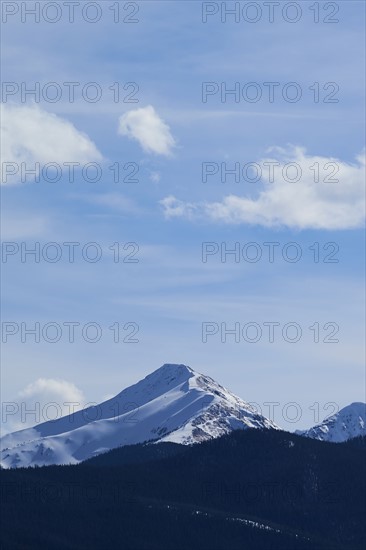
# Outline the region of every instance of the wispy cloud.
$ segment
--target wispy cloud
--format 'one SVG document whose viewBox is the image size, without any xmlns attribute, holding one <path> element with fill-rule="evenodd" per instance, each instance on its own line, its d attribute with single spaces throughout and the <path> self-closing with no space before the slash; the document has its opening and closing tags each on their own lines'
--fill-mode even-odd
<svg viewBox="0 0 366 550">
<path fill-rule="evenodd" d="M 24 212 L 9 212 L 4 210 L 1 221 L 1 234 L 3 240 L 9 240 L 29 238 L 40 237 L 50 232 L 48 216 L 35 214 L 30 215 Z"/>
<path fill-rule="evenodd" d="M 70 198 L 82 200 L 91 204 L 99 205 L 100 206 L 120 213 L 129 214 L 135 214 L 140 212 L 138 205 L 132 200 L 121 193 L 113 192 L 108 193 L 99 193 L 101 194 L 92 193 L 84 195 L 70 195 Z"/>
</svg>

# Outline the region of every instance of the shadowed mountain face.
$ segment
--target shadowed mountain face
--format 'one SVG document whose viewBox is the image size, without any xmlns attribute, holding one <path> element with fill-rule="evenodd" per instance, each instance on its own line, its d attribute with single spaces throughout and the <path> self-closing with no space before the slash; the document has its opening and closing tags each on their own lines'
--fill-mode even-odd
<svg viewBox="0 0 366 550">
<path fill-rule="evenodd" d="M 167 441 L 184 444 L 192 444 L 219 437 L 236 429 L 258 428 L 263 429 L 278 427 L 266 418 L 256 413 L 255 409 L 210 378 L 197 373 L 185 365 L 166 364 L 136 384 L 125 389 L 113 398 L 94 407 L 5 436 L 1 441 L 1 465 L 5 468 L 40 465 L 63 464 L 74 464 L 119 446 L 135 444 L 150 440 Z"/>
</svg>

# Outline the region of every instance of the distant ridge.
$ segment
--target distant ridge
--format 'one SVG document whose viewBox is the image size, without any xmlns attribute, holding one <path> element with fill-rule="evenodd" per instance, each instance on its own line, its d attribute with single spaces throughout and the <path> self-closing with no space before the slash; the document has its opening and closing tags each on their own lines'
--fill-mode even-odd
<svg viewBox="0 0 366 550">
<path fill-rule="evenodd" d="M 307 430 L 301 431 L 296 431 L 297 434 L 307 437 L 324 441 L 335 442 L 343 442 L 355 437 L 366 435 L 366 404 L 361 402 L 355 402 L 343 408 L 337 413 L 327 418 L 322 422 Z"/>
</svg>

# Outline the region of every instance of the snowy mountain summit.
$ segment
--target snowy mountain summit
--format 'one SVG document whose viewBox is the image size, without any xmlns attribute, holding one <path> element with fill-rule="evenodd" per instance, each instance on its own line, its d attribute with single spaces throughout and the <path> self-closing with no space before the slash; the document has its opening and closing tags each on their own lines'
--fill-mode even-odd
<svg viewBox="0 0 366 550">
<path fill-rule="evenodd" d="M 302 431 L 297 431 L 296 433 L 303 436 L 325 441 L 336 442 L 343 442 L 354 437 L 366 435 L 366 404 L 361 402 L 355 402 L 345 407 L 335 414 L 325 419 L 324 421 L 308 430 Z"/>
<path fill-rule="evenodd" d="M 209 377 L 197 373 L 188 366 L 173 364 L 165 364 L 136 384 L 127 388 L 113 398 L 106 401 L 97 406 L 90 407 L 67 416 L 40 424 L 31 428 L 5 435 L 1 440 L 1 464 L 5 469 L 27 466 L 59 464 L 74 464 L 116 447 L 148 441 L 168 441 L 184 444 L 191 444 L 219 437 L 235 429 L 279 429 L 273 422 L 258 414 L 253 407 L 236 396 Z"/>
</svg>

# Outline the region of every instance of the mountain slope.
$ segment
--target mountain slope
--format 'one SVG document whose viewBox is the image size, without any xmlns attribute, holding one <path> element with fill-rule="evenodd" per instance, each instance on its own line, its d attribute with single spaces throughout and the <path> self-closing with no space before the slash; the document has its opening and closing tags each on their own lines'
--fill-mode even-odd
<svg viewBox="0 0 366 550">
<path fill-rule="evenodd" d="M 92 550 L 121 547 L 125 550 L 157 550 L 173 548 L 177 550 L 243 550 L 363 550 L 366 536 L 365 510 L 365 447 L 351 444 L 353 440 L 338 445 L 297 436 L 283 431 L 249 429 L 234 431 L 227 435 L 192 446 L 164 443 L 127 446 L 118 448 L 75 466 L 52 466 L 47 468 L 9 469 L 0 472 L 2 507 L 2 538 L 5 548 L 32 548 Z"/>
<path fill-rule="evenodd" d="M 305 431 L 297 431 L 296 433 L 310 438 L 337 443 L 346 441 L 349 439 L 366 435 L 366 403 L 356 402 L 345 407 L 338 412 L 317 425 Z"/>
<path fill-rule="evenodd" d="M 40 465 L 61 464 L 74 464 L 118 446 L 135 444 L 151 440 L 190 444 L 219 437 L 235 429 L 258 428 L 271 428 L 278 429 L 274 423 L 259 414 L 249 405 L 208 377 L 197 373 L 185 365 L 166 364 L 136 384 L 125 389 L 115 397 L 97 406 L 24 430 L 7 435 L 1 439 L 1 465 L 5 468 Z"/>
</svg>

